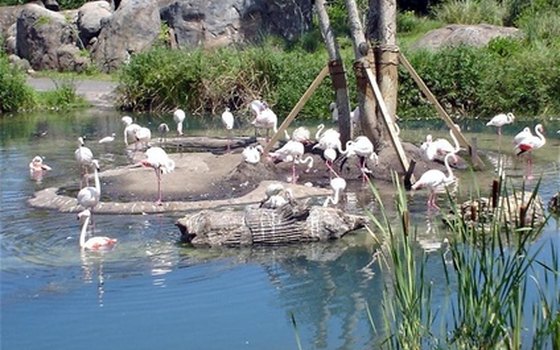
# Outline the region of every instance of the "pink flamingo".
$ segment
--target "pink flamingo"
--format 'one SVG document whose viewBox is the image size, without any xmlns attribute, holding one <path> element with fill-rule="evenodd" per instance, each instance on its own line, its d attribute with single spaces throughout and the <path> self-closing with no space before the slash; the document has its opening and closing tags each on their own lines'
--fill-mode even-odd
<svg viewBox="0 0 560 350">
<path fill-rule="evenodd" d="M 82 224 L 81 232 L 79 240 L 79 243 L 82 250 L 92 250 L 96 251 L 108 249 L 112 248 L 117 242 L 117 239 L 102 236 L 98 236 L 92 237 L 86 240 L 87 230 L 91 217 L 91 212 L 87 209 L 78 214 L 78 219 Z"/>
<path fill-rule="evenodd" d="M 89 181 L 87 177 L 88 173 L 88 169 L 92 164 L 93 159 L 93 155 L 92 150 L 85 146 L 84 141 L 82 137 L 78 137 L 78 141 L 79 147 L 74 151 L 75 158 L 78 163 L 80 167 L 80 177 L 81 175 L 80 183 L 80 187 L 82 187 L 84 178 L 85 177 L 86 186 L 89 186 Z"/>
<path fill-rule="evenodd" d="M 162 174 L 166 174 L 172 172 L 175 168 L 175 162 L 169 158 L 167 154 L 162 148 L 158 147 L 151 147 L 145 152 L 146 158 L 140 162 L 144 166 L 153 168 L 156 174 L 158 185 L 158 198 L 156 202 L 157 205 L 162 205 L 161 177 Z"/>
<path fill-rule="evenodd" d="M 528 179 L 532 178 L 532 158 L 531 156 L 533 151 L 540 148 L 544 146 L 547 141 L 542 133 L 544 131 L 542 124 L 537 124 L 534 129 L 536 135 L 532 135 L 531 133 L 520 135 L 521 134 L 516 135 L 517 141 L 514 145 L 514 149 L 517 156 L 519 156 L 525 153 L 529 154 L 528 161 Z"/>
<path fill-rule="evenodd" d="M 447 170 L 447 175 L 438 169 L 431 169 L 422 174 L 422 176 L 413 184 L 412 189 L 415 190 L 423 188 L 427 188 L 430 191 L 427 203 L 429 208 L 439 209 L 436 202 L 437 200 L 437 193 L 443 192 L 447 186 L 453 183 L 456 179 L 449 164 L 449 160 L 452 156 L 456 161 L 456 157 L 454 153 L 449 153 L 445 156 L 444 163 Z"/>
</svg>

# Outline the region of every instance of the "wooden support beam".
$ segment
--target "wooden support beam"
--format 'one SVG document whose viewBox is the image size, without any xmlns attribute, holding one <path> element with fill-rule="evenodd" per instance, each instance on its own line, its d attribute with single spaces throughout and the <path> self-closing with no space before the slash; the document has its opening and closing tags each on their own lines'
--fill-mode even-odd
<svg viewBox="0 0 560 350">
<path fill-rule="evenodd" d="M 400 53 L 400 62 L 410 74 L 413 79 L 429 101 L 431 102 L 440 116 L 445 122 L 450 129 L 454 132 L 457 137 L 460 144 L 467 148 L 475 169 L 483 169 L 485 166 L 482 160 L 465 137 L 456 126 L 454 122 L 444 109 L 412 66 L 401 51 Z"/>
<path fill-rule="evenodd" d="M 379 87 L 377 84 L 375 77 L 373 73 L 369 67 L 365 68 L 369 82 L 372 87 L 379 107 L 384 121 L 389 132 L 390 139 L 393 146 L 397 154 L 401 164 L 403 172 L 408 173 L 410 165 L 401 144 L 397 134 L 395 133 L 395 129 L 393 125 L 393 118 L 390 116 Z M 411 173 L 410 177 L 411 181 L 415 181 L 413 176 Z"/>
<path fill-rule="evenodd" d="M 308 100 L 327 75 L 329 75 L 329 66 L 325 65 L 294 107 L 286 118 L 282 123 L 267 145 L 265 146 L 264 151 L 265 154 L 269 152 L 274 144 L 277 142 L 284 133 L 284 132 L 303 107 Z"/>
</svg>

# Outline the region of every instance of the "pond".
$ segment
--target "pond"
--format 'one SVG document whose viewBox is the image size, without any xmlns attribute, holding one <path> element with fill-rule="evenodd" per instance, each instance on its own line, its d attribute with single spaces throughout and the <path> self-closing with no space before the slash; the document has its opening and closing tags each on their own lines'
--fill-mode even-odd
<svg viewBox="0 0 560 350">
<path fill-rule="evenodd" d="M 121 113 L 89 110 L 77 112 L 29 114 L 0 117 L 0 169 L 1 317 L 1 345 L 3 349 L 44 349 L 46 345 L 56 349 L 153 349 L 157 348 L 218 349 L 296 349 L 298 336 L 304 349 L 352 349 L 375 348 L 380 340 L 368 321 L 367 306 L 371 309 L 374 320 L 382 325 L 381 301 L 385 275 L 374 260 L 375 243 L 366 231 L 346 236 L 341 241 L 303 246 L 261 247 L 238 249 L 198 249 L 179 243 L 179 232 L 174 223 L 181 213 L 150 215 L 100 215 L 96 217 L 96 226 L 102 233 L 119 239 L 116 248 L 106 253 L 81 253 L 78 246 L 79 224 L 74 214 L 32 208 L 26 203 L 36 190 L 75 183 L 79 170 L 73 156 L 79 134 L 95 141 L 114 132 L 118 138 L 111 144 L 88 143 L 106 166 L 117 166 L 127 164 L 122 138 Z M 442 230 L 431 230 L 440 220 L 426 213 L 425 194 L 410 198 L 413 220 L 419 231 L 418 248 L 424 247 L 432 259 L 428 259 L 427 277 L 437 286 L 445 283 L 441 255 Z M 534 153 L 534 172 L 544 177 L 539 192 L 545 201 L 560 188 L 560 135 L 554 134 L 560 125 L 558 120 L 547 123 L 549 140 L 543 149 Z M 403 139 L 419 144 L 429 131 L 438 137 L 446 135 L 442 123 L 410 123 L 401 125 Z M 496 134 L 474 122 L 463 125 L 468 138 L 476 137 L 479 149 L 497 152 Z M 41 155 L 53 169 L 39 183 L 29 178 L 28 163 L 36 155 Z M 190 119 L 185 130 L 188 135 L 223 134 L 217 117 L 215 125 L 198 125 Z M 508 138 L 521 129 L 520 124 L 504 128 L 503 148 L 508 154 L 506 163 L 521 172 L 524 164 L 512 158 Z M 535 245 L 550 241 L 559 246 L 558 222 L 553 217 Z M 495 172 L 491 169 L 486 172 L 461 174 L 484 188 Z M 140 116 L 140 122 L 155 130 L 162 120 L 172 125 L 171 116 Z M 358 201 L 368 189 L 360 185 L 356 191 L 347 193 L 346 206 Z M 435 287 L 435 301 L 445 292 Z"/>
</svg>

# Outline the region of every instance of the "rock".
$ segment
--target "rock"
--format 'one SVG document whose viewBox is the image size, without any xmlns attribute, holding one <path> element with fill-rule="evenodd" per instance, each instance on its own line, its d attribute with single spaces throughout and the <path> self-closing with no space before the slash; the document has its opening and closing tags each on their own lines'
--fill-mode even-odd
<svg viewBox="0 0 560 350">
<path fill-rule="evenodd" d="M 8 37 L 10 32 L 9 29 L 11 26 L 15 24 L 22 8 L 22 6 L 0 6 L 0 36 Z"/>
<path fill-rule="evenodd" d="M 8 56 L 9 62 L 21 71 L 26 72 L 30 70 L 31 66 L 27 60 L 23 59 L 16 55 L 12 54 Z"/>
<path fill-rule="evenodd" d="M 93 2 L 88 2 L 81 6 L 78 11 L 77 25 L 81 42 L 82 41 L 83 45 L 87 47 L 90 43 L 91 39 L 98 36 L 101 30 L 101 25 L 102 21 L 107 20 L 112 15 L 111 6 L 107 1 L 91 1 Z"/>
<path fill-rule="evenodd" d="M 465 45 L 477 47 L 482 47 L 487 45 L 493 38 L 513 37 L 512 38 L 520 37 L 522 33 L 519 29 L 512 27 L 504 27 L 486 24 L 472 25 L 463 25 L 453 24 L 429 32 L 417 41 L 411 45 L 411 49 L 424 49 L 435 50 L 447 46 L 454 46 Z"/>
<path fill-rule="evenodd" d="M 101 71 L 106 72 L 112 71 L 116 69 L 122 64 L 128 61 L 131 55 L 135 53 L 141 52 L 149 48 L 157 38 L 161 29 L 161 24 L 158 5 L 157 2 L 146 0 L 123 0 L 113 15 L 102 20 L 102 28 L 97 42 L 92 51 L 92 58 Z"/>
<path fill-rule="evenodd" d="M 48 69 L 59 69 L 59 55 L 58 51 L 61 46 L 68 45 L 75 45 L 77 37 L 75 30 L 63 14 L 51 11 L 35 4 L 27 4 L 21 11 L 17 23 L 16 51 L 18 56 L 28 60 L 32 67 L 37 70 Z"/>
<path fill-rule="evenodd" d="M 58 66 L 58 70 L 64 71 L 83 72 L 86 70 L 90 63 L 90 60 L 88 56 L 82 55 L 80 50 L 74 45 L 64 45 L 59 47 L 57 51 Z"/>
<path fill-rule="evenodd" d="M 5 45 L 5 49 L 7 54 L 15 54 L 17 49 L 16 36 L 17 38 L 17 27 L 15 21 L 8 29 L 6 33 L 6 37 L 4 45 Z"/>
<path fill-rule="evenodd" d="M 186 216 L 176 222 L 181 232 L 181 240 L 197 246 L 232 246 L 267 245 L 326 241 L 340 238 L 349 232 L 359 229 L 367 223 L 367 218 L 363 216 L 348 214 L 339 209 L 315 206 L 302 210 L 290 204 L 286 204 L 280 208 L 274 209 L 251 207 L 243 211 L 212 211 L 206 210 Z"/>
</svg>

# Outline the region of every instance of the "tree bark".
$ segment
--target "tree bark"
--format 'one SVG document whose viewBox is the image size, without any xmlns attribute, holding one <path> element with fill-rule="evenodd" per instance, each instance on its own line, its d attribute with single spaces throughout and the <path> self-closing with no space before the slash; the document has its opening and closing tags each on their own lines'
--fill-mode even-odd
<svg viewBox="0 0 560 350">
<path fill-rule="evenodd" d="M 350 120 L 350 109 L 346 75 L 338 44 L 336 41 L 325 6 L 325 0 L 316 0 L 315 3 L 321 30 L 330 60 L 329 67 L 334 90 L 335 90 L 336 101 L 338 112 L 338 125 L 342 143 L 344 144 L 351 139 L 352 133 L 352 124 Z"/>
<path fill-rule="evenodd" d="M 398 87 L 398 76 L 399 50 L 396 41 L 396 34 L 397 30 L 396 23 L 397 7 L 396 0 L 369 0 L 368 28 L 367 32 L 369 41 L 376 43 L 375 51 L 376 67 L 376 77 L 388 111 L 391 116 L 393 122 L 395 122 L 396 118 Z M 383 134 L 385 143 L 389 136 L 387 132 Z"/>
<path fill-rule="evenodd" d="M 376 150 L 381 146 L 383 131 L 383 123 L 376 118 L 376 102 L 373 91 L 368 81 L 365 69 L 370 67 L 374 73 L 375 61 L 373 51 L 367 42 L 360 19 L 358 9 L 355 0 L 345 0 L 350 24 L 351 34 L 356 59 L 354 66 L 357 81 L 358 99 L 360 110 L 360 119 L 362 131 L 372 142 Z"/>
</svg>

